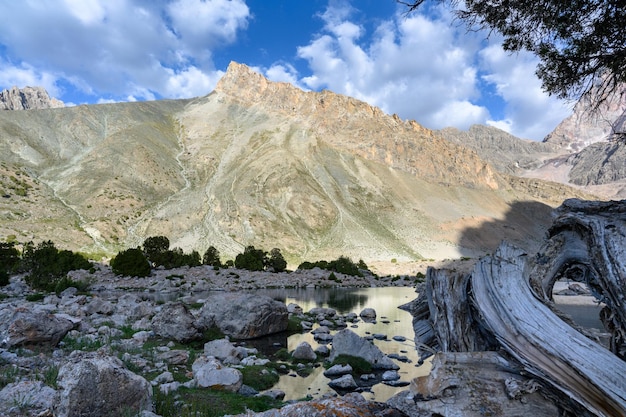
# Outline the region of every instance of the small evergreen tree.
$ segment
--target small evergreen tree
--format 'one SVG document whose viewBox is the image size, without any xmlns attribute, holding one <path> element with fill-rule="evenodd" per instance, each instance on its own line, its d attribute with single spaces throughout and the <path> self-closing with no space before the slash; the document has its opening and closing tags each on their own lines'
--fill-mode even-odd
<svg viewBox="0 0 626 417">
<path fill-rule="evenodd" d="M 170 242 L 168 238 L 164 236 L 153 236 L 145 239 L 143 245 L 143 251 L 148 261 L 155 265 L 161 265 L 165 266 L 168 262 L 171 262 L 172 255 L 169 251 Z"/>
<path fill-rule="evenodd" d="M 220 255 L 218 250 L 213 246 L 209 246 L 209 247 L 205 252 L 202 259 L 202 263 L 205 265 L 210 265 L 218 268 L 222 266 L 220 259 Z"/>
<path fill-rule="evenodd" d="M 150 275 L 151 271 L 150 263 L 144 253 L 140 248 L 132 248 L 120 252 L 112 259 L 110 264 L 112 269 L 115 274 L 119 275 L 139 277 L 145 277 Z"/>
<path fill-rule="evenodd" d="M 91 263 L 81 255 L 72 252 L 68 250 L 59 251 L 51 240 L 43 241 L 35 247 L 30 241 L 26 246 L 22 257 L 22 268 L 29 272 L 25 280 L 32 288 L 48 291 L 54 291 L 58 283 L 61 279 L 66 277 L 67 273 L 74 270 L 91 268 Z"/>
<path fill-rule="evenodd" d="M 0 242 L 0 286 L 8 285 L 9 279 L 10 274 L 14 272 L 17 268 L 20 262 L 20 255 L 18 250 L 13 246 L 15 246 L 14 242 Z"/>
<path fill-rule="evenodd" d="M 275 272 L 282 272 L 287 268 L 287 263 L 282 254 L 279 248 L 273 248 L 270 252 L 269 259 L 266 265 Z"/>
</svg>

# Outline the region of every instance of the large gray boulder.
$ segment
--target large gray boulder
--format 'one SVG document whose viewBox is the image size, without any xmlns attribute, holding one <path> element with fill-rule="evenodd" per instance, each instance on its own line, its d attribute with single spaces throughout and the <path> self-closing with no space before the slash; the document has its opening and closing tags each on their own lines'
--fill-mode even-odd
<svg viewBox="0 0 626 417">
<path fill-rule="evenodd" d="M 73 352 L 68 362 L 60 368 L 57 381 L 60 391 L 60 400 L 54 415 L 58 417 L 96 417 L 114 415 L 122 415 L 129 412 L 138 413 L 144 410 L 152 412 L 152 387 L 146 379 L 128 370 L 118 358 L 104 355 L 98 352 Z"/>
<path fill-rule="evenodd" d="M 277 410 L 275 409 L 259 413 L 248 412 L 235 416 L 238 417 L 321 417 L 344 416 L 375 417 L 405 417 L 408 415 L 384 403 L 366 400 L 360 393 L 350 393 L 339 397 L 329 398 L 325 398 L 309 401 L 303 401 L 287 405 Z"/>
<path fill-rule="evenodd" d="M 22 307 L 18 307 L 11 311 L 4 309 L 0 323 L 0 346 L 8 347 L 21 346 L 32 346 L 55 347 L 66 334 L 71 330 L 78 328 L 80 320 L 40 311 L 34 312 Z"/>
<path fill-rule="evenodd" d="M 292 357 L 297 360 L 313 361 L 317 359 L 317 355 L 308 342 L 304 341 L 299 344 L 292 353 Z"/>
<path fill-rule="evenodd" d="M 216 326 L 225 334 L 235 339 L 251 339 L 287 330 L 288 322 L 288 312 L 285 304 L 266 296 L 247 294 L 246 295 L 217 297 L 204 304 L 200 313 L 200 321 L 205 328 Z"/>
<path fill-rule="evenodd" d="M 195 318 L 188 309 L 186 305 L 181 302 L 174 302 L 163 305 L 160 311 L 152 318 L 152 329 L 155 335 L 168 339 L 172 339 L 176 341 L 185 343 L 200 338 L 202 335 L 197 326 Z"/>
<path fill-rule="evenodd" d="M 208 388 L 216 390 L 222 390 L 232 392 L 237 392 L 241 387 L 243 383 L 243 374 L 237 369 L 224 366 L 219 360 L 213 357 L 209 357 L 202 355 L 193 363 L 192 368 L 193 373 L 197 386 L 204 388 Z"/>
<path fill-rule="evenodd" d="M 331 353 L 329 359 L 331 362 L 339 356 L 343 354 L 362 358 L 372 365 L 372 369 L 399 369 L 399 366 L 388 357 L 376 346 L 371 342 L 359 336 L 349 329 L 343 329 L 335 334 L 333 340 Z"/>
<path fill-rule="evenodd" d="M 225 363 L 238 364 L 245 355 L 243 351 L 235 346 L 227 339 L 218 339 L 205 343 L 204 348 L 204 354 L 208 357 L 212 356 Z"/>
</svg>

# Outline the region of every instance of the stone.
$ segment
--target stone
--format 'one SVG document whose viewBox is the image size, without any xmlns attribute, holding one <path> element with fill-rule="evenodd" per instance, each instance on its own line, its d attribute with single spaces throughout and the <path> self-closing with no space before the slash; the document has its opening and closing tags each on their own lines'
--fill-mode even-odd
<svg viewBox="0 0 626 417">
<path fill-rule="evenodd" d="M 17 415 L 39 415 L 51 411 L 54 405 L 56 397 L 56 391 L 52 388 L 44 384 L 40 381 L 21 381 L 6 385 L 0 392 L 0 415 L 4 416 Z"/>
<path fill-rule="evenodd" d="M 328 384 L 331 388 L 343 390 L 353 390 L 359 388 L 351 374 L 347 374 L 338 378 L 331 380 Z"/>
<path fill-rule="evenodd" d="M 181 350 L 172 350 L 164 352 L 161 352 L 156 355 L 156 359 L 167 363 L 171 365 L 182 365 L 186 364 L 189 359 L 189 352 L 186 350 L 179 349 Z"/>
<path fill-rule="evenodd" d="M 258 395 L 262 396 L 266 396 L 271 398 L 275 400 L 282 401 L 286 395 L 284 391 L 277 389 L 272 389 L 264 391 Z"/>
<path fill-rule="evenodd" d="M 315 352 L 317 354 L 325 357 L 329 355 L 330 353 L 330 349 L 325 345 L 318 345 L 320 346 L 316 347 Z"/>
<path fill-rule="evenodd" d="M 383 353 L 379 348 L 369 341 L 359 336 L 349 329 L 343 329 L 334 335 L 331 352 L 329 359 L 331 362 L 340 355 L 343 354 L 362 358 L 372 365 L 372 369 L 399 369 L 399 366 Z"/>
<path fill-rule="evenodd" d="M 223 362 L 226 362 L 234 364 L 238 364 L 243 357 L 242 352 L 235 347 L 228 339 L 218 339 L 216 340 L 210 341 L 204 344 L 204 354 L 207 356 L 212 356 L 218 359 Z"/>
<path fill-rule="evenodd" d="M 19 346 L 36 346 L 53 347 L 57 346 L 60 340 L 70 331 L 78 328 L 80 322 L 59 315 L 42 312 L 33 312 L 19 306 L 11 312 L 3 312 L 8 314 L 4 317 L 0 323 L 0 346 L 10 347 Z"/>
<path fill-rule="evenodd" d="M 197 326 L 195 317 L 190 313 L 186 305 L 181 302 L 174 302 L 163 305 L 160 311 L 152 318 L 152 329 L 155 335 L 168 339 L 172 339 L 184 343 L 200 338 L 202 335 Z"/>
<path fill-rule="evenodd" d="M 303 313 L 303 311 L 301 307 L 297 304 L 293 303 L 289 303 L 287 306 L 287 309 L 288 313 L 298 315 Z"/>
<path fill-rule="evenodd" d="M 60 368 L 57 381 L 60 393 L 58 406 L 54 414 L 59 417 L 70 417 L 74 416 L 89 417 L 95 417 L 111 415 L 120 415 L 131 410 L 137 413 L 144 410 L 152 412 L 152 387 L 148 381 L 125 368 L 122 362 L 116 357 L 104 355 L 100 352 L 77 352 L 71 354 L 68 361 Z"/>
<path fill-rule="evenodd" d="M 271 410 L 259 413 L 247 412 L 236 417 L 325 417 L 340 416 L 379 417 L 406 417 L 406 414 L 391 406 L 384 403 L 366 400 L 360 393 L 348 393 L 340 397 L 324 398 L 308 401 L 299 402 L 287 405 L 277 410 Z"/>
<path fill-rule="evenodd" d="M 400 379 L 400 376 L 397 371 L 393 370 L 388 370 L 383 373 L 381 378 L 382 378 L 383 381 L 394 381 Z"/>
<path fill-rule="evenodd" d="M 339 376 L 352 373 L 353 369 L 349 364 L 344 365 L 338 364 L 329 368 L 323 372 L 324 376 L 328 377 L 332 377 Z"/>
<path fill-rule="evenodd" d="M 236 339 L 250 339 L 280 332 L 287 330 L 288 322 L 288 313 L 286 305 L 267 296 L 247 294 L 232 298 L 227 296 L 215 298 L 203 305 L 200 314 L 200 323 L 206 328 L 217 326 L 224 334 Z"/>
<path fill-rule="evenodd" d="M 313 361 L 317 359 L 317 356 L 311 346 L 308 342 L 305 341 L 300 343 L 292 353 L 292 357 L 295 359 L 300 360 Z"/>
<path fill-rule="evenodd" d="M 364 319 L 368 319 L 373 320 L 371 319 L 376 319 L 377 315 L 375 309 L 371 308 L 365 308 L 360 312 L 359 316 Z"/>
<path fill-rule="evenodd" d="M 243 375 L 239 370 L 224 366 L 220 361 L 215 358 L 209 357 L 202 355 L 193 363 L 192 368 L 194 379 L 198 387 L 207 388 L 232 392 L 237 392 L 241 387 L 243 383 Z"/>
</svg>

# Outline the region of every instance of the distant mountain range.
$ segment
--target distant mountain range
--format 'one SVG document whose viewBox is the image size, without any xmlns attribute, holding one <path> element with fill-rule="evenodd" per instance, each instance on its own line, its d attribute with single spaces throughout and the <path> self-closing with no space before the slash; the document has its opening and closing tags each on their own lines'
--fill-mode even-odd
<svg viewBox="0 0 626 417">
<path fill-rule="evenodd" d="M 278 246 L 292 265 L 304 260 L 334 259 L 341 254 L 370 262 L 395 262 L 478 256 L 492 251 L 503 238 L 532 250 L 550 222 L 551 209 L 568 197 L 601 198 L 622 196 L 625 176 L 621 142 L 605 140 L 573 145 L 587 127 L 558 128 L 545 143 L 523 141 L 491 127 L 475 126 L 465 133 L 452 128 L 434 132 L 413 121 L 404 121 L 356 99 L 328 92 L 304 92 L 289 84 L 271 82 L 242 64 L 232 63 L 212 94 L 195 99 L 96 105 L 0 112 L 0 239 L 33 240 L 51 239 L 60 247 L 111 256 L 120 249 L 140 245 L 147 236 L 166 235 L 174 246 L 202 251 L 213 244 L 227 260 L 250 245 L 267 250 Z"/>
</svg>

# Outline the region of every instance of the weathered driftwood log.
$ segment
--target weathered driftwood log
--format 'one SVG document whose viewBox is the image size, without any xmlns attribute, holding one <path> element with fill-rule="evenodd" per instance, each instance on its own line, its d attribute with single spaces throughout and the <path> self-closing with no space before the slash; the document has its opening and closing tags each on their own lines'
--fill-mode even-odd
<svg viewBox="0 0 626 417">
<path fill-rule="evenodd" d="M 626 202 L 607 203 L 568 201 L 558 211 L 559 216 L 550 231 L 549 240 L 537 256 L 530 256 L 505 243 L 492 256 L 481 259 L 469 276 L 445 271 L 429 270 L 417 304 L 413 305 L 414 323 L 420 325 L 420 332 L 416 331 L 417 346 L 428 346 L 440 351 L 433 362 L 434 369 L 430 376 L 417 379 L 412 387 L 416 403 L 438 399 L 455 405 L 446 409 L 446 415 L 482 415 L 479 409 L 489 404 L 479 401 L 482 397 L 509 399 L 516 398 L 506 384 L 477 384 L 469 378 L 477 373 L 466 369 L 479 369 L 483 379 L 490 374 L 494 380 L 511 381 L 510 373 L 518 374 L 514 385 L 538 387 L 543 396 L 531 398 L 520 391 L 526 405 L 520 408 L 511 404 L 491 415 L 519 415 L 531 413 L 535 416 L 555 415 L 549 404 L 559 407 L 559 415 L 626 416 L 626 364 L 619 356 L 623 357 L 626 260 Z M 577 330 L 553 311 L 551 291 L 555 281 L 564 277 L 587 282 L 594 293 L 606 303 L 605 322 L 613 333 L 613 347 L 615 354 Z M 458 387 L 473 386 L 472 396 Z M 496 351 L 495 356 L 484 356 L 486 351 Z M 516 366 L 501 366 L 506 361 Z M 464 357 L 452 352 L 466 352 Z M 428 313 L 423 307 L 425 301 L 428 305 Z"/>
</svg>

